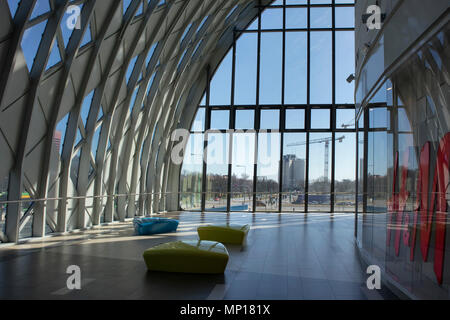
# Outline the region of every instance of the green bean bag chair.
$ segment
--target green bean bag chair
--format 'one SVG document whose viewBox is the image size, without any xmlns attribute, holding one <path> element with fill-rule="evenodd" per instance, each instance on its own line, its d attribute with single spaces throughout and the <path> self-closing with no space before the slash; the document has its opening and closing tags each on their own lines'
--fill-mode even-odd
<svg viewBox="0 0 450 320">
<path fill-rule="evenodd" d="M 157 271 L 181 273 L 219 274 L 224 273 L 228 262 L 229 256 L 227 250 L 223 244 L 217 242 L 205 241 L 180 241 L 162 244 L 147 250 L 143 253 L 143 257 L 149 271 Z"/>
<path fill-rule="evenodd" d="M 197 231 L 200 239 L 200 240 L 204 240 L 215 241 L 226 244 L 244 245 L 246 240 L 247 235 L 250 229 L 250 225 L 209 225 L 198 227 Z"/>
</svg>

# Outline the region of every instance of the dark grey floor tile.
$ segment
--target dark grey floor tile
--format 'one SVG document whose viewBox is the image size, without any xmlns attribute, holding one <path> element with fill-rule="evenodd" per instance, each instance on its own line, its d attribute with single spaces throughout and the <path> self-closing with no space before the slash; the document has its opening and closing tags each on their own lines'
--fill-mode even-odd
<svg viewBox="0 0 450 320">
<path fill-rule="evenodd" d="M 175 217 L 181 220 L 179 233 L 146 237 L 134 237 L 131 223 L 102 228 L 97 232 L 82 233 L 71 239 L 50 238 L 51 248 L 0 249 L 0 299 L 175 299 L 185 299 L 200 300 L 207 299 L 213 292 L 222 290 L 223 298 L 237 300 L 262 299 L 322 300 L 341 299 L 368 299 L 360 289 L 366 276 L 359 266 L 352 233 L 353 220 L 342 220 L 337 216 L 332 219 L 327 215 L 313 215 L 295 214 L 289 215 L 267 214 L 213 214 L 183 213 Z M 260 228 L 251 229 L 246 248 L 229 247 L 230 259 L 228 268 L 224 275 L 203 275 L 148 272 L 142 258 L 142 253 L 145 249 L 166 242 L 198 238 L 195 234 L 183 235 L 182 232 L 193 232 L 199 224 L 220 223 L 227 222 L 242 224 L 249 223 Z M 80 265 L 83 280 L 87 281 L 80 291 L 64 291 L 68 275 L 65 270 L 69 265 Z M 388 293 L 378 295 L 383 298 L 390 297 Z"/>
</svg>

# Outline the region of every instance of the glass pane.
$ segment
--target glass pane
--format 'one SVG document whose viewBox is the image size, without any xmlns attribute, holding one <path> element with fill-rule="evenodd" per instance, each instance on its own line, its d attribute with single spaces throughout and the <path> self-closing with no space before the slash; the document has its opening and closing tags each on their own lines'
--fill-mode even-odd
<svg viewBox="0 0 450 320">
<path fill-rule="evenodd" d="M 19 3 L 19 1 L 17 0 L 7 0 L 9 7 L 11 15 L 11 17 L 14 17 L 18 7 Z"/>
<path fill-rule="evenodd" d="M 50 6 L 48 0 L 39 0 L 41 1 L 36 1 L 33 11 L 30 17 L 30 20 L 42 15 L 50 11 Z"/>
<path fill-rule="evenodd" d="M 59 153 L 61 156 L 63 149 L 63 145 L 69 117 L 69 113 L 68 113 L 59 121 L 56 127 L 55 133 L 54 134 L 53 147 L 56 147 L 56 149 Z"/>
<path fill-rule="evenodd" d="M 363 211 L 363 202 L 364 182 L 364 172 L 365 168 L 364 161 L 364 132 L 359 130 L 358 135 L 358 213 L 362 213 Z M 362 217 L 358 217 L 358 221 L 360 222 L 362 221 Z M 360 231 L 362 227 L 358 226 L 358 232 Z"/>
<path fill-rule="evenodd" d="M 280 111 L 281 110 L 261 110 L 261 122 L 260 129 L 267 130 L 275 130 L 279 129 Z"/>
<path fill-rule="evenodd" d="M 338 134 L 335 144 L 336 151 L 335 156 L 336 167 L 335 168 L 335 212 L 355 212 L 356 172 L 356 133 L 346 133 L 344 134 Z"/>
<path fill-rule="evenodd" d="M 82 106 L 81 108 L 80 117 L 82 121 L 84 126 L 88 125 L 87 124 L 87 122 L 93 97 L 95 91 L 93 89 L 83 100 Z"/>
<path fill-rule="evenodd" d="M 224 130 L 229 129 L 229 123 L 230 111 L 228 110 L 212 110 L 211 113 L 211 129 L 214 130 Z"/>
<path fill-rule="evenodd" d="M 202 177 L 203 169 L 203 160 L 204 138 L 203 134 L 192 134 L 187 145 L 183 164 L 181 172 L 180 185 L 180 205 L 183 210 L 200 210 L 201 208 Z"/>
<path fill-rule="evenodd" d="M 337 109 L 336 112 L 336 129 L 354 129 L 355 127 L 355 109 Z"/>
<path fill-rule="evenodd" d="M 377 108 L 372 108 L 370 109 L 369 118 L 370 128 L 373 129 L 378 129 L 389 128 L 390 126 L 390 114 L 387 108 L 385 107 L 375 107 Z"/>
<path fill-rule="evenodd" d="M 305 188 L 306 160 L 306 133 L 284 133 L 283 159 L 282 162 L 283 167 L 282 204 L 282 211 L 291 212 L 304 212 Z"/>
<path fill-rule="evenodd" d="M 251 22 L 247 28 L 247 30 L 258 30 L 259 18 L 257 18 L 252 22 Z"/>
<path fill-rule="evenodd" d="M 286 112 L 286 129 L 304 129 L 305 127 L 305 110 L 303 109 L 287 109 Z"/>
<path fill-rule="evenodd" d="M 286 34 L 286 55 L 285 78 L 285 104 L 307 104 L 307 32 L 290 32 Z"/>
<path fill-rule="evenodd" d="M 341 31 L 336 33 L 336 103 L 343 104 L 354 104 L 355 99 L 354 98 L 355 81 L 348 83 L 346 80 L 350 75 L 355 73 L 355 40 L 353 31 Z"/>
<path fill-rule="evenodd" d="M 256 133 L 235 133 L 233 136 L 233 149 L 231 187 L 231 211 L 252 211 L 253 203 L 253 181 L 255 157 L 255 145 Z"/>
<path fill-rule="evenodd" d="M 200 103 L 200 106 L 206 106 L 206 94 L 204 94 Z"/>
<path fill-rule="evenodd" d="M 260 104 L 281 104 L 282 84 L 282 33 L 263 33 L 261 36 L 261 62 L 260 85 Z"/>
<path fill-rule="evenodd" d="M 399 103 L 398 114 L 398 128 L 399 132 L 411 132 L 412 130 L 411 124 L 412 122 L 409 118 L 405 108 L 400 106 L 400 104 Z"/>
<path fill-rule="evenodd" d="M 307 8 L 289 8 L 287 9 L 286 10 L 286 28 L 289 29 L 294 29 L 307 28 Z"/>
<path fill-rule="evenodd" d="M 387 189 L 386 178 L 388 174 L 388 158 L 392 157 L 392 151 L 389 153 L 388 133 L 384 131 L 379 132 L 369 132 L 368 137 L 368 160 L 367 167 L 368 171 L 367 176 L 367 212 L 374 213 L 387 213 L 387 207 L 386 200 L 388 196 Z M 399 161 L 400 165 L 404 160 L 400 157 Z"/>
<path fill-rule="evenodd" d="M 331 28 L 332 26 L 332 15 L 331 8 L 311 8 L 311 28 Z"/>
<path fill-rule="evenodd" d="M 355 11 L 354 7 L 337 7 L 335 8 L 336 18 L 336 27 L 339 28 L 353 28 L 355 25 Z"/>
<path fill-rule="evenodd" d="M 331 169 L 332 139 L 331 133 L 311 133 L 310 136 L 309 173 L 309 186 L 308 209 L 310 211 L 330 212 L 331 206 Z"/>
<path fill-rule="evenodd" d="M 256 102 L 256 89 L 257 67 L 257 33 L 246 33 L 240 37 L 236 44 L 236 57 L 235 92 L 235 105 L 254 105 Z"/>
<path fill-rule="evenodd" d="M 137 56 L 132 59 L 131 60 L 128 66 L 126 74 L 126 81 L 128 84 L 131 77 L 136 64 L 137 58 L 138 58 Z"/>
<path fill-rule="evenodd" d="M 231 88 L 232 66 L 232 51 L 230 51 L 224 59 L 216 72 L 213 77 L 210 86 L 210 105 L 231 105 Z"/>
<path fill-rule="evenodd" d="M 46 21 L 37 24 L 25 30 L 22 38 L 21 45 L 26 63 L 30 72 L 33 66 L 35 57 L 39 48 L 42 36 L 46 26 Z"/>
<path fill-rule="evenodd" d="M 311 32 L 311 78 L 310 82 L 311 88 L 311 104 L 332 104 L 332 45 L 331 32 Z"/>
<path fill-rule="evenodd" d="M 358 120 L 358 128 L 360 129 L 364 129 L 365 124 L 364 121 L 365 123 L 364 115 L 364 113 L 365 115 L 364 110 L 359 117 Z"/>
<path fill-rule="evenodd" d="M 279 175 L 280 153 L 280 133 L 260 133 L 258 136 L 258 161 L 256 195 L 256 211 L 278 211 L 279 205 Z"/>
<path fill-rule="evenodd" d="M 102 127 L 101 125 L 95 132 L 93 138 L 91 147 L 91 151 L 94 156 L 94 158 L 96 158 L 98 147 L 99 140 Z"/>
<path fill-rule="evenodd" d="M 205 108 L 199 108 L 191 128 L 191 131 L 198 132 L 203 132 L 205 129 Z"/>
<path fill-rule="evenodd" d="M 56 41 L 55 41 L 52 46 L 51 52 L 47 63 L 46 70 L 47 70 L 52 67 L 59 63 L 61 60 L 60 52 L 59 51 L 59 47 Z"/>
<path fill-rule="evenodd" d="M 307 4 L 307 0 L 286 0 L 286 5 L 294 5 L 303 4 Z"/>
<path fill-rule="evenodd" d="M 254 125 L 255 111 L 253 110 L 236 110 L 235 129 L 254 129 Z"/>
<path fill-rule="evenodd" d="M 261 28 L 264 29 L 282 29 L 283 27 L 283 9 L 279 8 L 276 8 L 272 9 L 267 9 L 262 13 L 261 18 Z"/>
<path fill-rule="evenodd" d="M 306 183 L 309 179 L 309 210 L 330 212 L 331 196 L 335 197 L 336 211 L 354 211 L 357 154 L 355 133 L 342 131 L 355 128 L 355 110 L 349 107 L 354 104 L 354 84 L 346 81 L 349 75 L 355 73 L 354 50 L 354 31 L 335 31 L 336 41 L 336 69 L 334 80 L 332 69 L 333 54 L 331 29 L 332 25 L 332 14 L 335 9 L 336 28 L 352 28 L 355 22 L 354 8 L 345 6 L 333 8 L 332 3 L 355 3 L 351 0 L 277 0 L 261 13 L 260 51 L 258 53 L 258 32 L 243 33 L 236 42 L 236 64 L 234 84 L 234 104 L 237 108 L 231 110 L 232 59 L 232 51 L 228 52 L 212 78 L 210 85 L 210 99 L 211 111 L 206 111 L 205 95 L 191 128 L 192 133 L 206 130 L 206 112 L 211 112 L 211 130 L 228 130 L 231 123 L 238 132 L 231 134 L 215 132 L 208 135 L 209 148 L 205 151 L 208 155 L 205 197 L 206 209 L 212 211 L 278 211 L 280 207 L 286 212 L 304 212 Z M 185 187 L 181 186 L 181 190 L 194 190 L 200 197 L 183 195 L 184 206 L 191 208 L 200 207 L 201 191 L 201 174 L 198 187 L 192 173 L 189 179 L 183 180 Z M 370 118 L 372 127 L 384 128 L 390 123 L 387 107 L 384 114 L 379 109 L 387 106 L 381 100 L 375 104 Z M 333 147 L 331 128 L 336 128 L 336 167 L 335 194 L 331 195 L 331 163 Z M 258 18 L 250 23 L 249 30 L 257 30 Z M 310 52 L 308 52 L 308 24 L 314 30 L 310 32 Z M 263 130 L 289 130 L 281 133 L 268 133 Z M 283 10 L 285 10 L 285 25 L 288 32 L 283 33 Z M 243 131 L 255 129 L 256 124 L 261 133 Z M 252 194 L 254 182 L 256 176 L 256 195 Z M 258 55 L 260 59 L 259 80 L 257 67 Z M 278 108 L 283 102 L 287 106 L 283 111 Z M 341 108 L 331 113 L 331 105 Z M 309 142 L 310 158 L 305 157 Z M 293 5 L 284 9 L 273 7 L 285 5 Z M 310 67 L 310 82 L 308 86 L 308 63 Z M 310 9 L 294 5 L 312 5 Z M 337 100 L 333 101 L 333 83 Z M 305 177 L 308 164 L 310 177 Z M 283 52 L 285 56 L 285 69 L 283 70 Z M 258 111 L 254 108 L 258 105 L 263 107 Z M 284 145 L 280 146 L 282 133 Z M 198 174 L 203 173 L 200 164 Z M 226 207 L 230 196 L 230 208 Z M 315 132 L 305 133 L 308 128 Z M 286 40 L 283 50 L 283 35 Z"/>
<path fill-rule="evenodd" d="M 210 133 L 208 136 L 207 161 L 206 192 L 206 196 L 205 209 L 208 211 L 227 211 L 227 200 L 228 178 L 229 138 L 229 134 L 215 133 Z"/>
<path fill-rule="evenodd" d="M 328 109 L 312 109 L 311 112 L 311 129 L 329 129 L 330 127 L 330 110 Z"/>
</svg>

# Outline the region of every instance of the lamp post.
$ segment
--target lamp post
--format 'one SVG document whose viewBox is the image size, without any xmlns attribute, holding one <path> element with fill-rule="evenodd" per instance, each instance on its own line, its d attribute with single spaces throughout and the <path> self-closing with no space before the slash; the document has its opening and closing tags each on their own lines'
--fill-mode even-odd
<svg viewBox="0 0 450 320">
<path fill-rule="evenodd" d="M 193 186 L 195 193 L 194 195 L 194 192 L 191 192 L 190 195 L 191 207 L 194 208 L 195 199 L 198 194 L 197 191 L 197 187 L 199 187 L 201 193 L 201 179 L 199 182 L 198 179 L 195 177 L 193 177 L 194 186 Z M 191 157 L 203 157 L 203 154 L 197 153 L 191 153 Z M 193 162 L 194 162 L 195 165 L 195 159 Z M 200 201 L 201 203 L 201 200 Z"/>
</svg>

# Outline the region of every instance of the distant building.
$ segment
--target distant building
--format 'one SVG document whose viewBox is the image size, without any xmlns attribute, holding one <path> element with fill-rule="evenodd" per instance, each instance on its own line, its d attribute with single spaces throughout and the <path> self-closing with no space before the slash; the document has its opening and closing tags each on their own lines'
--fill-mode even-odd
<svg viewBox="0 0 450 320">
<path fill-rule="evenodd" d="M 283 184 L 285 189 L 294 190 L 300 189 L 304 185 L 306 168 L 306 163 L 304 159 L 299 159 L 294 155 L 285 155 L 283 158 Z"/>
<path fill-rule="evenodd" d="M 55 180 L 59 174 L 60 164 L 60 157 L 61 145 L 62 135 L 61 131 L 55 131 L 53 137 L 52 146 L 53 144 L 52 150 L 50 166 L 50 176 L 51 182 Z"/>
<path fill-rule="evenodd" d="M 61 131 L 55 131 L 54 133 L 53 140 L 53 144 L 58 152 L 59 153 L 61 145 L 62 134 Z"/>
</svg>

